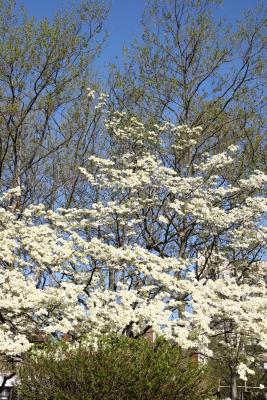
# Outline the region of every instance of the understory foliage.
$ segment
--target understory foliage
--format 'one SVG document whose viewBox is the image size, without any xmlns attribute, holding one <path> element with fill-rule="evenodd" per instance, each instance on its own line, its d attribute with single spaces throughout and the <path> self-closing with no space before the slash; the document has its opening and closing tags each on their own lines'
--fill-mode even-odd
<svg viewBox="0 0 267 400">
<path fill-rule="evenodd" d="M 41 353 L 33 353 L 27 357 L 24 364 L 19 373 L 21 383 L 19 389 L 23 399 L 64 400 L 163 400 L 199 400 L 206 399 L 214 392 L 208 370 L 199 366 L 187 356 L 183 355 L 177 346 L 173 346 L 165 341 L 160 339 L 152 344 L 145 339 L 136 340 L 125 337 L 115 339 L 105 338 L 99 340 L 97 349 L 92 346 L 81 346 L 73 349 L 67 345 L 49 347 Z"/>
</svg>

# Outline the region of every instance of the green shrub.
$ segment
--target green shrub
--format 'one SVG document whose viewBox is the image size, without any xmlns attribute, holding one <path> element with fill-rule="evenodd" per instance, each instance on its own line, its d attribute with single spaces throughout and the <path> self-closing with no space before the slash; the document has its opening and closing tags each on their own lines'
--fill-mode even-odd
<svg viewBox="0 0 267 400">
<path fill-rule="evenodd" d="M 195 400 L 203 400 L 210 396 L 213 389 L 208 371 L 203 367 L 199 366 L 187 356 L 183 355 L 178 348 L 161 339 L 157 340 L 153 345 L 144 339 L 136 340 L 124 337 L 115 339 L 101 339 L 97 350 L 87 346 L 82 345 L 74 350 L 65 345 L 60 347 L 52 346 L 46 348 L 45 352 L 37 356 L 30 354 L 25 361 L 19 371 L 20 383 L 19 391 L 23 399 L 50 400 Z M 56 356 L 59 352 L 61 357 Z"/>
</svg>

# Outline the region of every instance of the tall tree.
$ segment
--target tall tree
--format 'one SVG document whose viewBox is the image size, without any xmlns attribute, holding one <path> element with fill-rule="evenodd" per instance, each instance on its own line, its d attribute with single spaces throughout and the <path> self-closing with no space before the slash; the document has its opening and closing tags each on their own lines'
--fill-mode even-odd
<svg viewBox="0 0 267 400">
<path fill-rule="evenodd" d="M 266 9 L 261 5 L 254 9 L 245 13 L 233 26 L 227 21 L 220 19 L 218 15 L 223 9 L 218 8 L 222 2 L 214 0 L 147 0 L 143 20 L 143 32 L 142 39 L 125 49 L 124 63 L 122 67 L 112 66 L 110 76 L 111 106 L 128 112 L 133 115 L 143 116 L 144 120 L 151 124 L 164 120 L 170 120 L 176 124 L 185 124 L 191 127 L 202 125 L 202 135 L 184 159 L 184 164 L 188 164 L 206 151 L 215 153 L 224 149 L 226 145 L 232 143 L 240 145 L 240 153 L 235 166 L 230 172 L 234 179 L 241 174 L 245 175 L 249 169 L 266 168 L 265 110 L 266 106 L 264 87 L 266 76 Z M 167 153 L 173 153 L 170 148 Z"/>
<path fill-rule="evenodd" d="M 13 207 L 22 207 L 31 202 L 44 202 L 51 207 L 57 204 L 71 204 L 74 199 L 73 193 L 79 179 L 77 165 L 83 165 L 88 155 L 95 151 L 96 129 L 100 116 L 91 108 L 92 98 L 87 97 L 86 87 L 89 85 L 98 86 L 92 64 L 100 51 L 105 35 L 102 28 L 109 8 L 104 1 L 83 0 L 70 9 L 57 13 L 50 22 L 46 17 L 39 20 L 29 17 L 24 9 L 18 9 L 15 0 L 3 0 L 0 4 L 0 102 L 1 106 L 0 117 L 0 180 L 2 190 L 18 186 L 25 187 L 22 196 Z M 63 162 L 66 173 L 61 175 Z"/>
<path fill-rule="evenodd" d="M 238 145 L 238 150 L 234 162 L 226 163 L 220 173 L 220 191 L 228 184 L 238 187 L 240 178 L 246 178 L 254 168 L 266 170 L 266 100 L 264 88 L 266 76 L 266 9 L 261 3 L 257 8 L 247 12 L 232 26 L 228 21 L 220 20 L 218 16 L 222 2 L 210 0 L 147 0 L 143 19 L 143 38 L 124 50 L 125 57 L 123 67 L 112 65 L 110 73 L 110 108 L 124 111 L 123 118 L 131 121 L 135 134 L 122 137 L 115 133 L 111 135 L 113 147 L 122 152 L 140 152 L 140 138 L 146 139 L 142 142 L 143 150 L 151 153 L 167 167 L 171 167 L 182 178 L 199 179 L 198 164 L 203 158 L 218 154 L 230 145 Z M 219 357 L 230 369 L 232 398 L 237 398 L 237 370 L 243 375 L 241 358 L 251 352 L 251 357 L 258 352 L 258 341 L 253 339 L 248 347 L 243 344 L 250 335 L 248 325 L 241 327 L 223 307 L 232 302 L 229 296 L 231 282 L 227 294 L 222 292 L 219 296 L 222 302 L 220 310 L 215 307 L 216 301 L 208 296 L 209 286 L 217 283 L 224 264 L 224 260 L 213 256 L 222 245 L 226 251 L 228 240 L 224 236 L 224 228 L 218 236 L 211 226 L 207 235 L 203 225 L 197 233 L 193 215 L 184 216 L 183 207 L 190 209 L 196 205 L 189 195 L 183 203 L 177 202 L 177 211 L 181 212 L 179 222 L 175 223 L 171 213 L 166 221 L 166 231 L 156 223 L 159 210 L 155 206 L 144 211 L 143 239 L 147 247 L 165 257 L 170 249 L 183 258 L 196 252 L 200 257 L 196 265 L 200 281 L 206 276 L 205 288 L 199 285 L 196 291 L 206 292 L 207 308 L 215 306 L 213 325 L 214 330 L 213 347 L 222 351 Z M 262 257 L 261 249 L 252 247 L 227 253 L 226 259 L 232 258 L 234 269 L 253 281 L 253 275 L 258 273 L 254 261 Z M 162 129 L 159 141 L 150 140 L 154 130 L 167 120 L 181 126 L 177 129 Z M 231 196 L 222 205 L 226 213 L 237 201 L 241 206 L 246 201 L 241 193 Z M 199 207 L 195 218 L 207 217 L 208 211 L 198 198 Z M 217 158 L 211 170 L 215 172 L 221 165 L 221 159 Z M 135 115 L 143 121 L 143 129 L 134 122 Z M 238 299 L 239 288 L 233 289 L 233 298 Z M 184 308 L 183 303 L 178 311 L 183 314 Z M 238 301 L 242 308 L 242 294 Z M 238 318 L 247 319 L 237 312 Z M 254 329 L 261 324 L 255 321 Z M 203 130 L 198 131 L 199 124 Z M 263 299 L 260 307 L 264 306 Z"/>
</svg>

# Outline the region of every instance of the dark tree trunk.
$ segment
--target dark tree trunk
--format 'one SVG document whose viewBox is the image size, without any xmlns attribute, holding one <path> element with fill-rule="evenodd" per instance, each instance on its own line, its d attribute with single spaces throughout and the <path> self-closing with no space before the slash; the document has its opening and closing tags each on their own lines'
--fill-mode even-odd
<svg viewBox="0 0 267 400">
<path fill-rule="evenodd" d="M 232 367 L 231 369 L 231 400 L 238 400 L 237 381 L 237 375 L 234 369 Z"/>
</svg>

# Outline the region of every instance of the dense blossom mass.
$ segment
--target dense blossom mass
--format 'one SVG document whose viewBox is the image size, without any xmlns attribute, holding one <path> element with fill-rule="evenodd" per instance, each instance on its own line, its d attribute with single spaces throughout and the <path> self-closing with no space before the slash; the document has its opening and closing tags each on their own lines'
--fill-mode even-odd
<svg viewBox="0 0 267 400">
<path fill-rule="evenodd" d="M 266 200 L 260 194 L 267 181 L 266 175 L 257 170 L 252 175 L 233 183 L 226 178 L 225 168 L 234 162 L 240 149 L 231 145 L 222 153 L 213 155 L 205 154 L 180 168 L 174 166 L 178 154 L 190 154 L 201 134 L 201 127 L 175 126 L 168 122 L 149 129 L 135 118 L 127 118 L 127 114 L 115 112 L 110 116 L 106 114 L 106 128 L 115 145 L 131 144 L 118 160 L 111 152 L 109 157 L 90 156 L 87 168 L 81 168 L 81 173 L 87 183 L 91 202 L 86 208 L 47 210 L 43 204 L 29 206 L 23 210 L 16 206 L 22 188 L 12 189 L 2 195 L 0 202 L 0 352 L 5 356 L 20 356 L 42 336 L 49 340 L 59 339 L 67 332 L 74 340 L 91 339 L 108 332 L 136 337 L 144 334 L 149 327 L 186 349 L 195 349 L 208 357 L 218 351 L 225 356 L 242 379 L 249 373 L 253 358 L 250 352 L 255 346 L 261 351 L 267 348 L 266 292 L 264 264 L 260 262 L 263 248 L 266 244 L 266 230 L 261 218 L 267 208 Z M 158 159 L 156 148 L 165 148 L 169 144 L 173 157 L 167 161 Z M 101 109 L 105 103 L 106 96 L 101 94 L 96 107 Z M 96 101 L 94 91 L 88 91 L 92 101 Z"/>
</svg>

